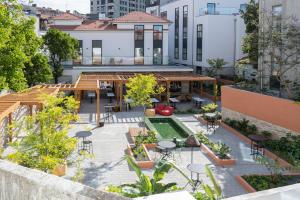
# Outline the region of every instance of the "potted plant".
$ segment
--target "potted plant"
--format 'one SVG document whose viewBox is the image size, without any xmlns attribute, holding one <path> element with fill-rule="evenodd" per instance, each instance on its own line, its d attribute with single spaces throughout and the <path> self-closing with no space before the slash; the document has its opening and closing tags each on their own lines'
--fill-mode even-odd
<svg viewBox="0 0 300 200">
<path fill-rule="evenodd" d="M 148 75 L 139 74 L 129 79 L 126 85 L 127 89 L 127 94 L 124 99 L 131 99 L 132 101 L 131 105 L 136 106 L 143 106 L 145 114 L 153 114 L 153 110 L 146 110 L 148 109 L 152 109 L 153 107 L 151 100 L 151 97 L 158 95 L 165 91 L 165 88 L 159 86 L 153 74 Z"/>
</svg>

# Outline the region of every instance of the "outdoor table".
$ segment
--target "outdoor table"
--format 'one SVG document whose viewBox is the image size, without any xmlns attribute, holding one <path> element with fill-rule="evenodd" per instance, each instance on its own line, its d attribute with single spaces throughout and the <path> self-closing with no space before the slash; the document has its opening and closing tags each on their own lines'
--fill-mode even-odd
<svg viewBox="0 0 300 200">
<path fill-rule="evenodd" d="M 93 98 L 97 97 L 96 96 L 95 92 L 88 92 L 87 95 L 89 99 L 90 97 L 91 103 L 93 103 Z"/>
<path fill-rule="evenodd" d="M 130 104 L 134 101 L 133 100 L 129 98 L 127 99 L 124 100 L 124 101 L 126 105 L 126 111 L 130 110 L 131 108 Z"/>
<path fill-rule="evenodd" d="M 205 113 L 204 115 L 206 119 L 207 123 L 207 130 L 209 129 L 209 125 L 211 125 L 211 126 L 214 130 L 215 133 L 215 129 L 214 129 L 216 121 L 217 114 L 215 113 Z"/>
<path fill-rule="evenodd" d="M 158 146 L 162 148 L 163 149 L 162 154 L 161 160 L 162 159 L 170 158 L 172 156 L 172 152 L 171 152 L 175 147 L 176 149 L 176 144 L 174 142 L 170 141 L 167 141 L 166 140 L 158 142 Z"/>
<path fill-rule="evenodd" d="M 153 105 L 154 108 L 158 102 L 159 104 L 159 102 L 160 101 L 155 98 L 151 98 L 150 100 Z"/>
<path fill-rule="evenodd" d="M 111 92 L 108 92 L 107 95 L 108 98 L 109 96 L 109 102 L 112 103 L 112 98 L 115 97 L 115 94 Z"/>
<path fill-rule="evenodd" d="M 84 147 L 84 145 L 83 144 L 86 138 L 92 135 L 91 131 L 80 131 L 76 133 L 75 136 L 75 137 L 83 139 L 82 140 L 81 144 L 82 144 L 79 150 L 85 150 Z"/>
<path fill-rule="evenodd" d="M 191 179 L 193 180 L 194 184 L 192 187 L 193 187 L 193 190 L 194 192 L 201 183 L 200 176 L 201 172 L 202 174 L 205 166 L 202 164 L 189 164 L 187 167 L 187 168 L 191 173 Z M 198 177 L 194 180 L 192 176 L 192 175 L 194 172 L 197 176 Z"/>
<path fill-rule="evenodd" d="M 258 135 L 252 134 L 248 136 L 251 141 L 251 154 L 249 155 L 259 155 L 260 153 L 259 149 L 263 149 L 262 150 L 261 154 L 264 155 L 264 151 L 262 143 L 263 142 L 267 140 L 268 140 L 268 138 L 262 135 Z"/>
<path fill-rule="evenodd" d="M 175 108 L 173 109 L 176 109 L 176 103 L 177 103 L 181 102 L 176 98 L 169 98 L 169 101 L 173 104 L 171 105 Z"/>
<path fill-rule="evenodd" d="M 199 105 L 200 109 L 202 107 L 202 103 L 206 101 L 205 100 L 199 97 L 192 97 L 193 101 L 195 102 L 195 106 L 198 107 Z"/>
</svg>

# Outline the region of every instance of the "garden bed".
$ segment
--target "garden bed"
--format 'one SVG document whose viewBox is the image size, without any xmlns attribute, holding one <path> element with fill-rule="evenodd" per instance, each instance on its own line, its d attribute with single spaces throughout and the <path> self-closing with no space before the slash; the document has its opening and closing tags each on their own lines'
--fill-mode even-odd
<svg viewBox="0 0 300 200">
<path fill-rule="evenodd" d="M 237 160 L 232 159 L 230 155 L 228 154 L 230 151 L 229 147 L 227 146 L 223 143 L 217 143 L 219 144 L 214 143 L 207 138 L 206 136 L 201 133 L 200 133 L 196 135 L 198 139 L 201 144 L 200 149 L 206 154 L 219 166 L 228 166 L 235 165 L 236 161 Z"/>
<path fill-rule="evenodd" d="M 145 128 L 129 128 L 128 137 L 129 135 L 129 141 L 128 141 L 130 145 L 135 145 L 136 141 L 136 138 L 143 137 L 141 138 L 140 138 L 142 143 L 148 148 L 146 149 L 151 149 L 156 147 L 157 145 L 157 140 L 151 131 L 149 131 Z"/>
<path fill-rule="evenodd" d="M 289 185 L 299 183 L 300 179 L 300 175 L 278 175 L 277 178 L 272 180 L 272 176 L 270 175 L 246 175 L 242 176 L 237 176 L 236 179 L 241 186 L 248 192 L 250 193 L 260 191 L 266 190 L 270 189 Z"/>
<path fill-rule="evenodd" d="M 148 151 L 146 146 L 150 147 L 151 149 L 151 146 L 143 144 L 142 145 L 143 150 L 145 155 L 145 157 L 138 157 L 134 156 L 133 149 L 136 146 L 129 144 L 127 146 L 127 151 L 128 155 L 130 155 L 136 163 L 141 169 L 151 169 L 153 168 L 155 163 L 151 158 Z"/>
<path fill-rule="evenodd" d="M 251 145 L 251 141 L 247 136 L 251 134 L 258 134 L 254 127 L 253 129 L 253 133 L 249 132 L 237 130 L 236 128 L 232 127 L 226 123 L 222 122 L 221 121 L 221 126 L 236 136 L 241 140 L 249 145 Z M 292 169 L 294 168 L 293 164 L 289 162 L 282 158 L 280 157 L 285 153 L 281 152 L 279 153 L 281 154 L 272 151 L 272 149 L 268 148 L 270 146 L 266 146 L 264 149 L 264 152 L 266 156 L 274 160 L 276 160 L 279 165 L 286 168 Z M 270 142 L 269 140 L 268 142 Z"/>
</svg>

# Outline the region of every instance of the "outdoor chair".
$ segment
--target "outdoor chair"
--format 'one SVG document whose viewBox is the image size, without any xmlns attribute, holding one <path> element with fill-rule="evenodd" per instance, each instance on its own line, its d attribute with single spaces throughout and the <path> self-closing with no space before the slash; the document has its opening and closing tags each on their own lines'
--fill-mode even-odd
<svg viewBox="0 0 300 200">
<path fill-rule="evenodd" d="M 83 150 L 87 151 L 88 153 L 93 154 L 93 145 L 91 140 L 86 140 L 82 142 L 83 144 Z"/>
<path fill-rule="evenodd" d="M 154 148 L 155 156 L 154 160 L 157 160 L 157 158 L 160 158 L 162 154 L 165 149 L 159 146 L 157 146 Z"/>
</svg>

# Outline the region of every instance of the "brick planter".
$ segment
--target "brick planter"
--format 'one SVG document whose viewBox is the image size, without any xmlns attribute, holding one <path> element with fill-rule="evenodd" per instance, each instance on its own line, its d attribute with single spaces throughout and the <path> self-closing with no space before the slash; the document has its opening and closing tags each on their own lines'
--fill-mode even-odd
<svg viewBox="0 0 300 200">
<path fill-rule="evenodd" d="M 281 158 L 277 155 L 273 153 L 267 149 L 264 149 L 264 152 L 266 156 L 274 160 L 277 160 L 278 164 L 282 167 L 289 168 L 293 168 L 295 167 L 283 159 Z M 251 145 L 251 140 L 247 137 L 245 136 L 241 133 L 228 125 L 222 122 L 221 121 L 221 126 L 225 129 L 230 132 L 236 136 L 241 140 L 249 145 Z"/>
<path fill-rule="evenodd" d="M 236 161 L 233 159 L 221 159 L 208 147 L 204 144 L 201 144 L 200 149 L 213 160 L 216 164 L 216 165 L 221 166 L 228 166 L 235 165 Z"/>
<path fill-rule="evenodd" d="M 128 144 L 127 147 L 127 151 L 128 155 L 130 155 L 136 163 L 141 169 L 152 169 L 154 166 L 155 162 L 152 160 L 146 147 L 146 145 L 142 144 L 143 147 L 145 152 L 146 152 L 146 159 L 148 160 L 142 161 L 138 161 L 134 158 L 132 150 L 132 145 Z"/>
<path fill-rule="evenodd" d="M 241 186 L 242 187 L 248 192 L 250 193 L 257 192 L 242 176 L 237 176 L 235 177 L 237 181 Z"/>
</svg>

